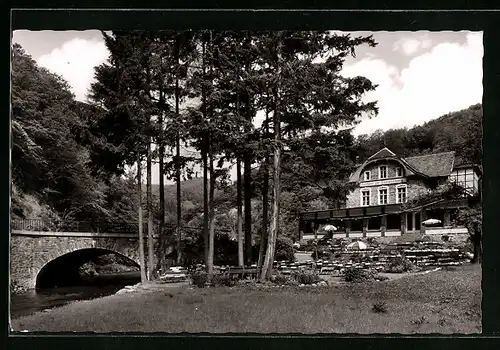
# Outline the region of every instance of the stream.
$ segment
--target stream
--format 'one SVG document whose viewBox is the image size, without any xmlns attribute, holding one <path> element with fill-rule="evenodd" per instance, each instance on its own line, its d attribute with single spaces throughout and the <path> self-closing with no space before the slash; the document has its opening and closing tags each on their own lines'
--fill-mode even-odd
<svg viewBox="0 0 500 350">
<path fill-rule="evenodd" d="M 10 311 L 11 319 L 29 315 L 43 310 L 61 306 L 77 300 L 89 300 L 114 294 L 119 290 L 128 285 L 132 285 L 140 282 L 140 272 L 136 271 L 128 272 L 100 275 L 86 281 L 85 284 L 80 285 L 39 290 L 33 290 L 23 293 L 10 295 Z"/>
</svg>

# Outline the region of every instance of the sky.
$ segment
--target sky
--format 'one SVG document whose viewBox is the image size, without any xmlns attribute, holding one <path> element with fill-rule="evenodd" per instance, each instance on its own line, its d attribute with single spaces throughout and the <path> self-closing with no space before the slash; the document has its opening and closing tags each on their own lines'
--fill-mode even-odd
<svg viewBox="0 0 500 350">
<path fill-rule="evenodd" d="M 362 120 L 354 130 L 355 135 L 371 133 L 380 130 L 418 125 L 447 113 L 460 110 L 482 101 L 482 63 L 483 49 L 481 32 L 437 32 L 420 31 L 416 32 L 350 32 L 352 36 L 371 35 L 378 44 L 375 48 L 361 46 L 356 49 L 356 57 L 349 57 L 340 73 L 347 77 L 365 76 L 378 86 L 375 90 L 365 95 L 363 101 L 378 101 L 379 112 L 376 117 Z M 106 61 L 108 56 L 100 31 L 96 30 L 78 31 L 38 31 L 18 30 L 13 33 L 12 41 L 21 45 L 24 49 L 38 64 L 63 77 L 69 84 L 77 100 L 85 101 L 87 93 L 94 76 L 94 67 Z M 157 175 L 152 178 L 154 183 L 158 182 Z"/>
</svg>

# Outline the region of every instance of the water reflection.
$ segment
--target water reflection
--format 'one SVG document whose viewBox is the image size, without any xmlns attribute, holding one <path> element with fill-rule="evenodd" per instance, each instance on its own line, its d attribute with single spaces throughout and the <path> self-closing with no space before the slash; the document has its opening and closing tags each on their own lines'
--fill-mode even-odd
<svg viewBox="0 0 500 350">
<path fill-rule="evenodd" d="M 79 300 L 88 300 L 114 294 L 120 289 L 127 285 L 135 284 L 140 282 L 140 273 L 134 271 L 116 274 L 101 275 L 88 281 L 83 285 L 54 288 L 35 291 L 34 290 L 19 294 L 11 294 L 11 300 L 10 313 L 12 319 L 32 314 L 36 312 L 55 307 L 64 305 L 72 301 Z"/>
</svg>

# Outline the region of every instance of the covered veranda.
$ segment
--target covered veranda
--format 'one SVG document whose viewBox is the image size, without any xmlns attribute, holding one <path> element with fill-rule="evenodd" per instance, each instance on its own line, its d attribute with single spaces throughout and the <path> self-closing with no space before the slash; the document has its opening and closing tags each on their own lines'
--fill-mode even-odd
<svg viewBox="0 0 500 350">
<path fill-rule="evenodd" d="M 299 213 L 299 231 L 301 240 L 308 236 L 315 235 L 323 225 L 330 224 L 336 228 L 332 235 L 333 237 L 358 238 L 373 237 L 398 236 L 412 232 L 431 233 L 442 234 L 452 229 L 452 217 L 453 209 L 467 205 L 466 200 L 445 201 L 409 210 L 404 210 L 401 204 L 395 204 L 314 211 L 303 212 Z M 440 224 L 431 228 L 426 227 L 421 223 L 429 218 L 439 219 Z"/>
</svg>

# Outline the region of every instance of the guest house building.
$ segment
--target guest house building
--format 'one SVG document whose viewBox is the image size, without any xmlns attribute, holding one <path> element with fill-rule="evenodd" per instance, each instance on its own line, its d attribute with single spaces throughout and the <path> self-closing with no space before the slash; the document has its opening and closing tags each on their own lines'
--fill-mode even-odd
<svg viewBox="0 0 500 350">
<path fill-rule="evenodd" d="M 349 194 L 344 208 L 310 212 L 299 213 L 299 228 L 302 238 L 310 237 L 324 224 L 331 224 L 337 227 L 333 237 L 364 237 L 397 236 L 410 232 L 422 232 L 438 234 L 465 233 L 465 228 L 453 226 L 453 209 L 467 205 L 467 198 L 450 201 L 442 201 L 409 211 L 403 208 L 403 203 L 428 191 L 433 191 L 440 185 L 447 181 L 453 181 L 463 186 L 470 195 L 479 192 L 481 171 L 478 166 L 465 163 L 452 152 L 446 152 L 403 158 L 399 157 L 389 149 L 384 148 L 365 160 L 348 179 L 354 188 Z M 421 223 L 430 218 L 440 220 L 441 224 L 436 227 L 427 228 Z"/>
</svg>

